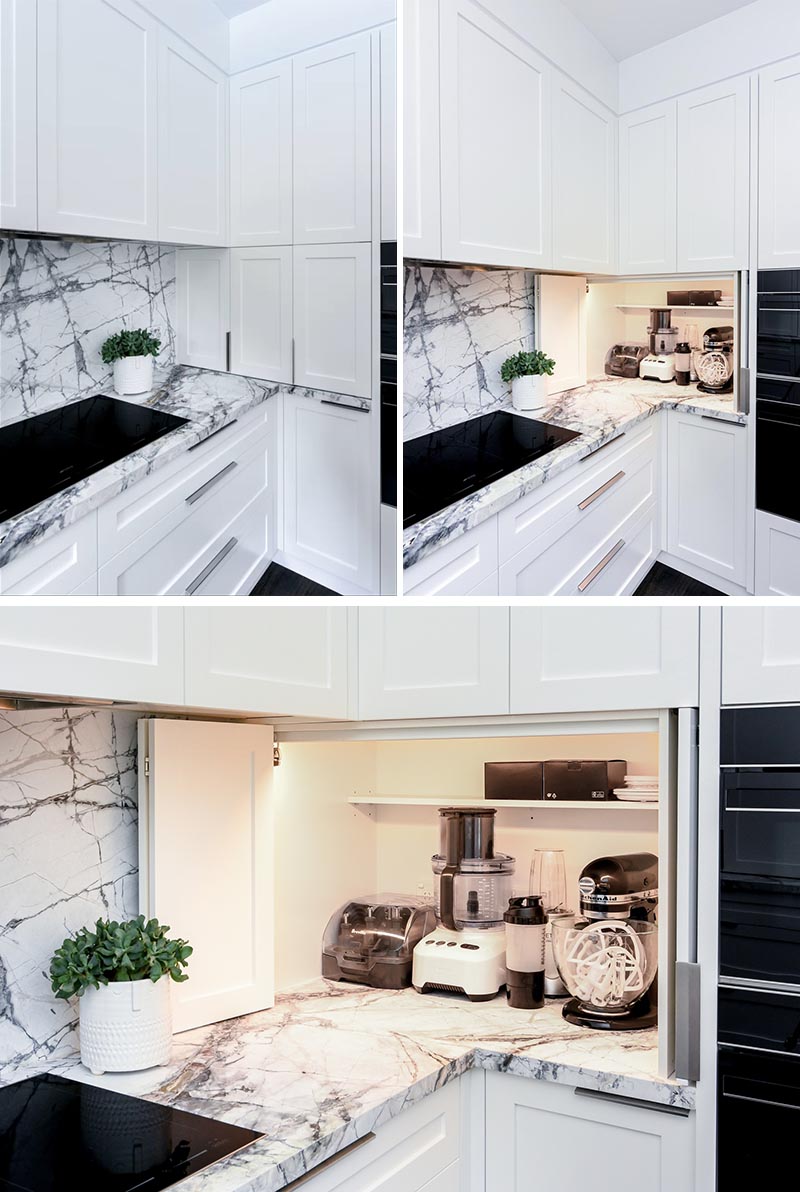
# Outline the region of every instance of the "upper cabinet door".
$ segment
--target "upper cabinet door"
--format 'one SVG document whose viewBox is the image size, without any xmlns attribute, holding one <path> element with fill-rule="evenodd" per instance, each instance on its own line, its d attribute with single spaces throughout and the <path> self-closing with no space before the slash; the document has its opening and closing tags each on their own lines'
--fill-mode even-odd
<svg viewBox="0 0 800 1192">
<path fill-rule="evenodd" d="M 759 170 L 759 268 L 800 268 L 800 157 L 794 149 L 800 117 L 800 57 L 795 57 L 761 71 L 759 77 Z"/>
<path fill-rule="evenodd" d="M 347 608 L 308 608 L 259 606 L 252 608 L 210 607 L 185 609 L 186 706 L 238 710 L 266 715 L 295 715 L 315 717 L 347 718 L 348 712 L 347 649 Z"/>
<path fill-rule="evenodd" d="M 231 372 L 276 382 L 291 383 L 293 378 L 292 351 L 292 247 L 268 248 L 237 248 L 231 250 Z"/>
<path fill-rule="evenodd" d="M 39 229 L 47 232 L 151 240 L 158 237 L 157 200 L 157 25 L 138 5 L 126 0 L 39 0 L 38 124 Z"/>
<path fill-rule="evenodd" d="M 230 249 L 189 248 L 176 250 L 177 307 L 176 347 L 177 363 L 217 371 L 224 371 L 228 368 L 227 351 L 227 335 L 230 324 Z"/>
<path fill-rule="evenodd" d="M 624 274 L 674 272 L 677 266 L 677 106 L 674 100 L 621 117 L 619 125 L 619 273 Z"/>
<path fill-rule="evenodd" d="M 644 608 L 603 606 L 595 608 L 588 617 L 585 610 L 573 607 L 519 608 L 511 609 L 511 713 L 646 709 L 697 705 L 699 686 L 698 652 L 699 616 L 697 608 Z"/>
<path fill-rule="evenodd" d="M 231 243 L 236 246 L 290 245 L 293 237 L 292 126 L 292 61 L 289 59 L 234 76 L 230 81 L 231 225 Z"/>
<path fill-rule="evenodd" d="M 190 244 L 224 246 L 228 240 L 227 213 L 228 188 L 227 167 L 227 77 L 185 43 L 162 29 L 160 37 L 159 66 L 159 239 Z"/>
<path fill-rule="evenodd" d="M 783 607 L 777 602 L 768 606 L 725 608 L 723 613 L 722 680 L 722 700 L 724 704 L 800 703 L 800 612 L 797 607 Z"/>
<path fill-rule="evenodd" d="M 37 135 L 36 57 L 37 21 L 36 4 L 29 0 L 0 0 L 0 226 L 8 229 L 32 231 L 37 229 L 37 164 L 36 157 Z"/>
<path fill-rule="evenodd" d="M 575 84 L 555 72 L 553 86 L 552 174 L 553 178 L 553 263 L 555 268 L 573 271 L 614 272 L 616 259 L 617 119 L 610 111 Z"/>
<path fill-rule="evenodd" d="M 404 118 L 403 211 L 404 256 L 411 258 L 439 260 L 442 254 L 441 223 L 439 97 L 439 0 L 404 0 L 403 68 L 404 72 L 403 105 Z"/>
<path fill-rule="evenodd" d="M 366 33 L 334 42 L 294 57 L 294 242 L 300 244 L 370 241 L 372 226 L 371 36 Z"/>
<path fill-rule="evenodd" d="M 509 711 L 508 678 L 508 609 L 498 608 L 426 606 L 359 610 L 359 715 L 361 719 L 442 717 L 503 714 Z"/>
<path fill-rule="evenodd" d="M 450 0 L 441 7 L 440 53 L 442 232 L 443 259 L 532 268 L 548 267 L 551 258 L 549 68 L 544 60 L 528 45 L 471 0 Z M 421 111 L 419 121 L 431 122 L 436 113 Z"/>
<path fill-rule="evenodd" d="M 176 608 L 71 605 L 56 608 L 12 607 L 4 609 L 0 621 L 0 683 L 6 692 L 182 705 L 183 701 L 183 610 Z"/>
<path fill-rule="evenodd" d="M 750 171 L 749 100 L 749 78 L 735 79 L 694 92 L 678 99 L 678 143 L 685 168 L 678 168 L 678 268 L 680 272 L 715 269 L 746 269 L 748 264 Z"/>
<path fill-rule="evenodd" d="M 294 248 L 294 319 L 295 359 L 294 380 L 297 385 L 365 398 L 371 396 L 372 354 L 372 249 L 370 244 L 334 245 Z"/>
<path fill-rule="evenodd" d="M 380 183 L 381 199 L 381 223 L 380 240 L 395 241 L 397 237 L 397 28 L 394 22 L 379 31 L 380 71 L 380 107 L 381 177 Z"/>
</svg>

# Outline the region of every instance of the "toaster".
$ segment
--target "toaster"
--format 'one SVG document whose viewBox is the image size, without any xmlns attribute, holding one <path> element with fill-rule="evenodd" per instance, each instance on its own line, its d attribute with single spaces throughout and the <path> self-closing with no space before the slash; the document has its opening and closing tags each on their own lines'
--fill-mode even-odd
<svg viewBox="0 0 800 1192">
<path fill-rule="evenodd" d="M 383 989 L 400 989 L 411 985 L 413 949 L 419 941 L 434 930 L 436 922 L 433 904 L 419 897 L 394 894 L 379 894 L 349 900 L 332 915 L 324 933 L 322 951 L 322 976 L 331 980 L 347 981 Z"/>
<path fill-rule="evenodd" d="M 607 354 L 605 362 L 605 372 L 607 376 L 622 378 L 639 378 L 640 363 L 648 353 L 648 346 L 641 344 L 618 344 L 611 347 Z"/>
</svg>

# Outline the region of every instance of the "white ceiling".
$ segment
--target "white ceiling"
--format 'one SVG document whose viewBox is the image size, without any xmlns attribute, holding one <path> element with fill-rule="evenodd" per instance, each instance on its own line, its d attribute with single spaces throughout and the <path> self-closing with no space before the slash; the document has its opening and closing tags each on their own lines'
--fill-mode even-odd
<svg viewBox="0 0 800 1192">
<path fill-rule="evenodd" d="M 217 7 L 230 19 L 251 10 L 261 6 L 269 0 L 213 0 Z"/>
<path fill-rule="evenodd" d="M 748 5 L 754 0 L 670 0 L 664 5 L 647 4 L 639 0 L 562 0 L 575 15 L 619 61 Z M 225 0 L 227 4 L 237 0 Z"/>
</svg>

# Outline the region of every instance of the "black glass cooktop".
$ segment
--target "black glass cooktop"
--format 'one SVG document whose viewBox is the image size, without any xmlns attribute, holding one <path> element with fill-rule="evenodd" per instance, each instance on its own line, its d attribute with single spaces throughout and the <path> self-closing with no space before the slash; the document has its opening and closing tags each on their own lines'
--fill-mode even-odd
<svg viewBox="0 0 800 1192">
<path fill-rule="evenodd" d="M 67 1188 L 90 1192 L 159 1192 L 263 1137 L 255 1132 L 136 1098 L 47 1074 L 0 1088 L 0 1191 L 5 1192 L 63 1192 Z"/>
<path fill-rule="evenodd" d="M 31 507 L 143 447 L 187 422 L 183 418 L 105 396 L 97 395 L 0 428 L 0 522 Z"/>
<path fill-rule="evenodd" d="M 578 437 L 579 433 L 503 411 L 499 411 L 411 440 L 404 444 L 404 527 L 408 527 Z"/>
</svg>

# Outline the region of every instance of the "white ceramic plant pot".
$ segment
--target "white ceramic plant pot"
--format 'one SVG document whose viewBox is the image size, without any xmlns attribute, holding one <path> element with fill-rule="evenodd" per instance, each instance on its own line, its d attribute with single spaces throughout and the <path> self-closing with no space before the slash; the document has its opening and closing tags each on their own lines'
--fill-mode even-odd
<svg viewBox="0 0 800 1192">
<path fill-rule="evenodd" d="M 150 354 L 119 359 L 114 362 L 114 387 L 117 394 L 123 396 L 147 392 L 152 388 L 154 359 Z"/>
<path fill-rule="evenodd" d="M 92 1073 L 98 1075 L 107 1072 L 137 1071 L 169 1063 L 172 1041 L 172 1026 L 170 996 L 170 978 L 165 976 L 155 983 L 147 979 L 129 982 L 119 982 L 86 990 L 80 999 L 80 1039 L 81 1061 Z"/>
<path fill-rule="evenodd" d="M 522 411 L 536 411 L 543 410 L 547 403 L 546 376 L 528 375 L 512 379 L 512 402 L 515 409 Z"/>
</svg>

